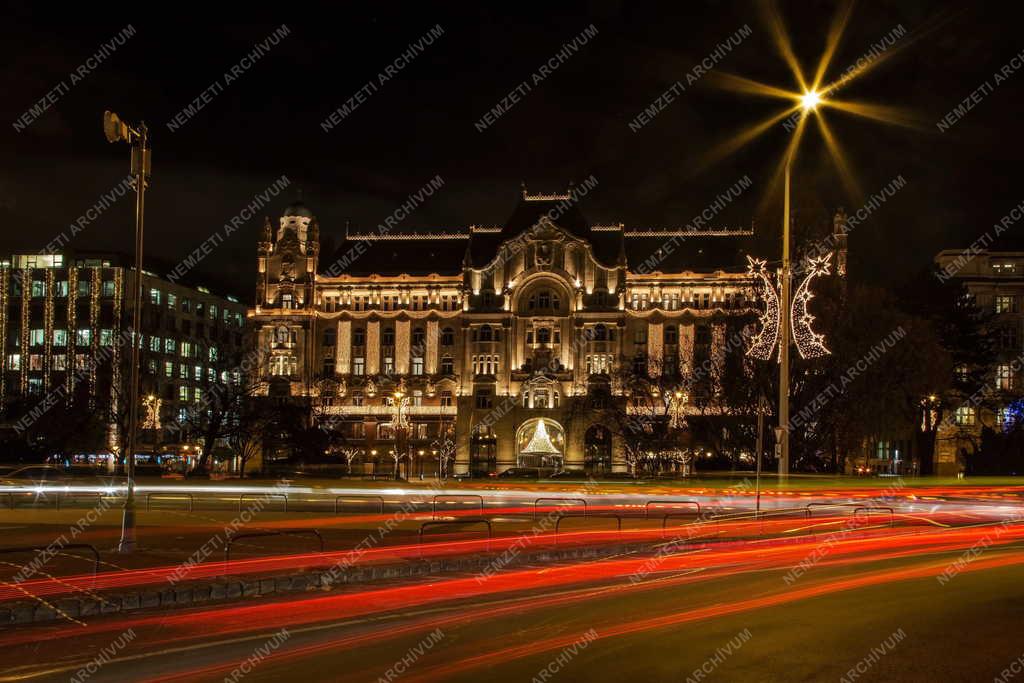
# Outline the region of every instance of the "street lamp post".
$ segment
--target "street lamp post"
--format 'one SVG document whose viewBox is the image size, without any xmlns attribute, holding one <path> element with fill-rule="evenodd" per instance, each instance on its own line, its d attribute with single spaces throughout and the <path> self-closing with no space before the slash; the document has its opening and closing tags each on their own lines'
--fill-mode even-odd
<svg viewBox="0 0 1024 683">
<path fill-rule="evenodd" d="M 400 464 L 402 457 L 402 451 L 399 446 L 406 447 L 405 433 L 407 425 L 407 419 L 403 411 L 407 404 L 408 399 L 405 395 L 403 383 L 400 382 L 399 386 L 395 390 L 393 395 L 394 399 L 395 413 L 394 423 L 395 439 L 395 479 L 400 480 Z"/>
<path fill-rule="evenodd" d="M 790 380 L 789 353 L 791 326 L 791 285 L 790 240 L 791 218 L 791 167 L 796 147 L 792 146 L 786 156 L 784 174 L 784 191 L 781 281 L 780 286 L 780 329 L 779 362 L 780 375 L 779 388 L 778 434 L 780 435 L 778 468 L 779 478 L 784 480 L 788 475 L 790 469 L 789 446 L 789 408 Z M 820 96 L 816 91 L 812 90 L 805 93 L 800 100 L 801 110 L 805 116 L 814 111 L 820 101 Z"/>
<path fill-rule="evenodd" d="M 134 128 L 123 121 L 113 112 L 105 111 L 103 121 L 104 132 L 109 143 L 124 141 L 131 145 L 131 171 L 135 178 L 135 186 L 137 197 L 135 223 L 135 260 L 132 298 L 133 304 L 133 318 L 132 322 L 129 400 L 129 421 L 124 446 L 127 458 L 127 490 L 123 509 L 122 532 L 118 548 L 119 552 L 128 553 L 134 551 L 136 542 L 135 499 L 135 454 L 139 406 L 139 374 L 140 352 L 143 248 L 144 222 L 144 192 L 150 173 L 150 149 L 148 145 L 148 129 L 144 122 Z"/>
</svg>

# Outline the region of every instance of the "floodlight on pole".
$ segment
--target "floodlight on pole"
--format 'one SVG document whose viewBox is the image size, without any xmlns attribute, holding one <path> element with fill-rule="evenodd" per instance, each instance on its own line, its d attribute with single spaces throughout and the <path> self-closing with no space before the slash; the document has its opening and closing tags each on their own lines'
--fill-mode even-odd
<svg viewBox="0 0 1024 683">
<path fill-rule="evenodd" d="M 130 126 L 115 113 L 108 110 L 103 114 L 103 131 L 109 143 L 124 141 L 131 145 L 131 172 L 134 177 L 136 194 L 135 257 L 132 298 L 133 308 L 131 347 L 128 430 L 122 445 L 126 458 L 127 487 L 122 520 L 122 532 L 118 548 L 119 552 L 126 553 L 133 552 L 136 545 L 135 496 L 135 456 L 139 406 L 139 376 L 141 325 L 144 217 L 144 193 L 150 173 L 150 150 L 148 144 L 148 130 L 144 121 L 137 127 Z"/>
</svg>

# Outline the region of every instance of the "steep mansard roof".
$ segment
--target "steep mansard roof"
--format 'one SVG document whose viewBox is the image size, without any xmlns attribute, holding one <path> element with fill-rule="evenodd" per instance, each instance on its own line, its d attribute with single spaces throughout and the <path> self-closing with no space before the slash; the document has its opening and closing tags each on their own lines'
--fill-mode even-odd
<svg viewBox="0 0 1024 683">
<path fill-rule="evenodd" d="M 319 269 L 321 273 L 328 272 L 333 264 L 343 264 L 339 272 L 355 276 L 407 274 L 415 276 L 432 274 L 459 275 L 468 251 L 471 265 L 482 267 L 494 258 L 503 242 L 513 239 L 546 218 L 566 231 L 591 243 L 598 260 L 609 265 L 616 264 L 621 248 L 625 249 L 629 270 L 636 272 L 711 272 L 716 270 L 737 271 L 746 269 L 745 255 L 753 250 L 753 234 L 751 230 L 684 231 L 668 230 L 641 230 L 625 228 L 620 224 L 603 226 L 590 224 L 570 195 L 529 195 L 524 191 L 505 225 L 487 228 L 476 226 L 440 229 L 423 228 L 402 230 L 380 235 L 373 230 L 362 232 L 350 230 L 334 254 L 321 254 Z"/>
</svg>

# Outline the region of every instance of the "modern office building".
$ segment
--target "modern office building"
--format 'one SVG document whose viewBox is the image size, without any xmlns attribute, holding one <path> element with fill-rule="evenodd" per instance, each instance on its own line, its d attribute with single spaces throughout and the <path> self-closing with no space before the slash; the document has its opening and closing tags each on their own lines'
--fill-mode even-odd
<svg viewBox="0 0 1024 683">
<path fill-rule="evenodd" d="M 132 318 L 132 295 L 136 271 L 118 254 L 71 253 L 17 254 L 0 261 L 0 383 L 0 402 L 4 405 L 7 427 L 25 426 L 24 420 L 38 415 L 16 415 L 17 409 L 36 408 L 52 401 L 85 400 L 109 421 L 106 451 L 117 452 L 125 421 Z M 145 270 L 142 275 L 143 290 L 140 383 L 140 449 L 174 451 L 190 436 L 177 425 L 193 423 L 188 414 L 201 400 L 203 388 L 220 382 L 241 381 L 237 359 L 242 349 L 246 307 L 232 297 L 218 296 L 202 286 L 176 283 Z"/>
</svg>

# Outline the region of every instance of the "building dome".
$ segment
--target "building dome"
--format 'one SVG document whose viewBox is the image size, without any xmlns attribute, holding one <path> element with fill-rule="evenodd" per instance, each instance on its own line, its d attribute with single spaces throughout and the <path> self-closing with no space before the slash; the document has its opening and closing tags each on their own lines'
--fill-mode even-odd
<svg viewBox="0 0 1024 683">
<path fill-rule="evenodd" d="M 285 208 L 282 214 L 282 217 L 290 217 L 313 218 L 313 214 L 307 206 L 300 200 L 295 202 L 294 202 Z"/>
</svg>

